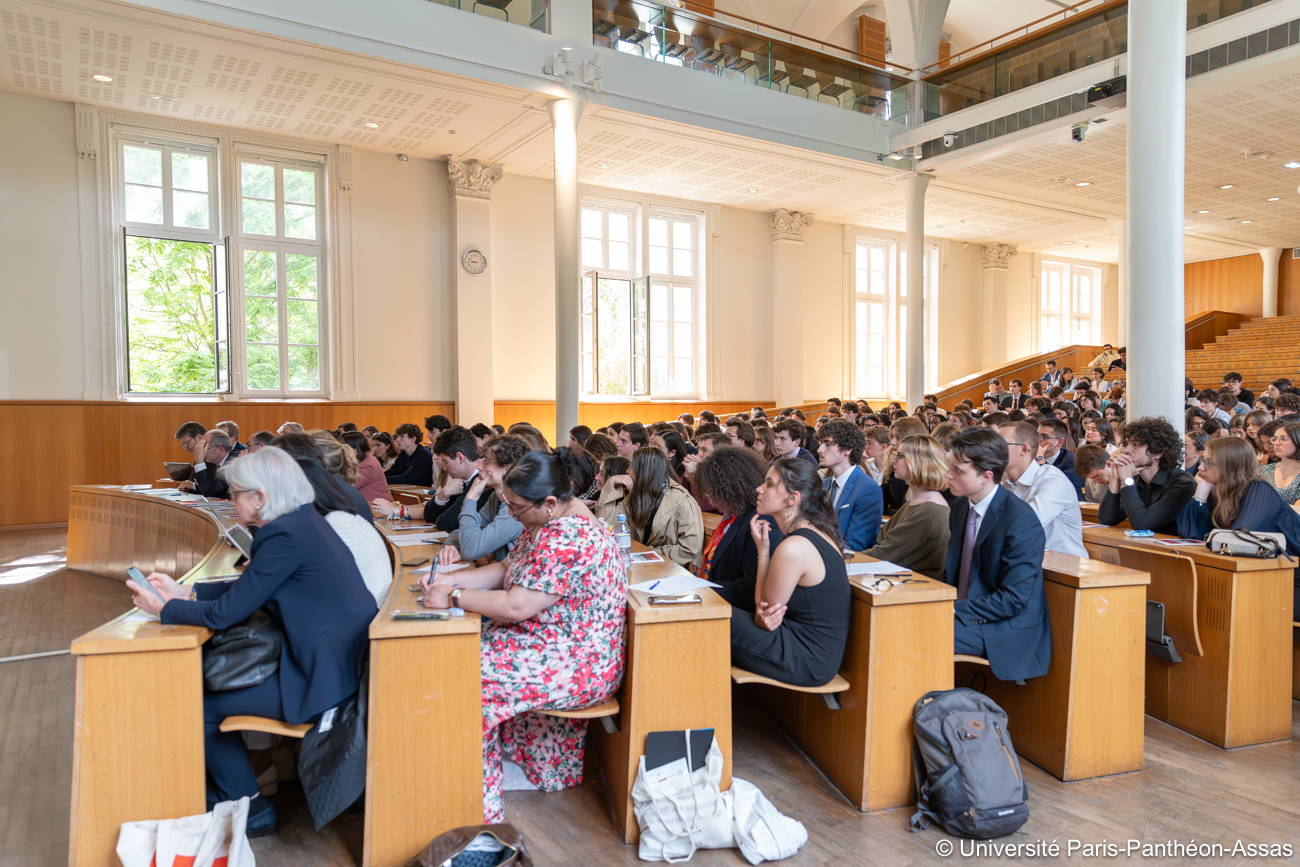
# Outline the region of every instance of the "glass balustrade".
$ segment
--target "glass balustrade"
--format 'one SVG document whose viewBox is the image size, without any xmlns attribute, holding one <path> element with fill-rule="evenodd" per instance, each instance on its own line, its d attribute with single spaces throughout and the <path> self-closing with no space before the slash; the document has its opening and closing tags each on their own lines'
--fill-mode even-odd
<svg viewBox="0 0 1300 867">
<path fill-rule="evenodd" d="M 1087 0 L 922 69 L 926 122 L 1111 58 L 1127 52 L 1128 0 Z M 1187 0 L 1187 30 L 1191 30 L 1256 6 L 1268 0 Z"/>
<path fill-rule="evenodd" d="M 593 0 L 593 44 L 735 82 L 773 90 L 841 109 L 872 115 L 885 122 L 906 123 L 911 81 L 902 74 L 909 70 L 871 65 L 859 54 L 719 11 L 713 14 L 640 0 Z"/>
</svg>

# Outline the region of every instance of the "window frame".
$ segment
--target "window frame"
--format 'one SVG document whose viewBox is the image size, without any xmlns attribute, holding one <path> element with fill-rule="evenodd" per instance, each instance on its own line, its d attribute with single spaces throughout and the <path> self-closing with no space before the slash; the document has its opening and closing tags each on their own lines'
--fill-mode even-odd
<svg viewBox="0 0 1300 867">
<path fill-rule="evenodd" d="M 667 353 L 666 357 L 668 389 L 660 391 L 654 389 L 654 338 L 655 326 L 652 311 L 649 318 L 650 364 L 649 394 L 655 399 L 695 399 L 700 391 L 700 328 L 702 301 L 700 288 L 702 283 L 704 260 L 702 244 L 706 221 L 703 214 L 661 207 L 653 207 L 647 212 L 644 251 L 644 271 L 650 282 L 650 311 L 654 310 L 654 295 L 656 287 L 664 289 L 667 301 L 666 327 L 667 335 Z M 668 274 L 655 274 L 650 266 L 651 255 L 650 228 L 652 220 L 668 220 Z M 690 250 L 691 276 L 678 275 L 675 270 L 675 236 L 674 225 L 678 223 L 690 225 L 692 242 Z M 685 357 L 678 349 L 677 325 L 690 324 L 691 334 L 689 341 L 691 376 L 689 389 L 676 389 L 677 380 L 675 373 L 678 362 Z M 678 289 L 690 290 L 689 317 L 683 321 L 679 320 L 677 299 Z"/>
<path fill-rule="evenodd" d="M 894 278 L 895 242 L 863 236 L 856 236 L 853 242 L 850 265 L 852 304 L 853 361 L 852 374 L 853 394 L 867 398 L 889 398 L 891 374 L 890 358 L 894 349 L 891 334 L 891 298 L 893 294 Z M 871 312 L 873 303 L 880 305 L 880 318 L 882 329 L 879 333 L 882 344 L 881 351 L 880 394 L 872 394 L 870 367 L 875 366 L 870 360 L 872 348 Z M 884 286 L 880 293 L 870 291 L 870 276 L 872 272 L 870 257 L 870 250 L 880 250 L 884 258 Z M 867 250 L 868 266 L 865 270 L 868 281 L 868 292 L 861 291 L 858 279 L 857 256 L 859 250 Z M 858 357 L 857 342 L 859 333 L 867 334 L 866 363 L 868 369 L 865 383 L 859 379 L 859 369 L 865 363 Z M 866 305 L 866 332 L 857 330 L 859 303 Z"/>
<path fill-rule="evenodd" d="M 1075 339 L 1077 323 L 1085 320 L 1088 324 L 1090 338 L 1079 345 L 1092 345 L 1099 341 L 1100 309 L 1102 299 L 1104 272 L 1098 265 L 1066 260 L 1044 258 L 1039 263 L 1037 275 L 1037 290 L 1034 297 L 1037 319 L 1035 337 L 1038 352 L 1055 351 L 1063 347 L 1081 343 Z M 1078 278 L 1085 275 L 1090 281 L 1089 296 L 1089 309 L 1085 312 L 1078 309 Z M 1059 274 L 1060 286 L 1057 307 L 1051 308 L 1047 301 L 1049 274 Z M 1047 317 L 1056 317 L 1057 341 L 1056 346 L 1049 346 L 1044 331 Z"/>
<path fill-rule="evenodd" d="M 232 155 L 230 189 L 234 226 L 231 277 L 235 290 L 231 312 L 231 334 L 239 396 L 251 398 L 327 398 L 330 394 L 328 373 L 332 356 L 329 293 L 331 285 L 329 243 L 327 165 L 312 154 L 291 154 L 275 149 L 241 149 Z M 277 287 L 277 330 L 280 385 L 275 389 L 255 389 L 250 386 L 248 372 L 247 305 L 248 293 L 244 282 L 247 251 L 274 253 L 276 257 Z M 292 389 L 288 361 L 291 346 L 305 345 L 289 342 L 287 259 L 288 255 L 310 255 L 316 258 L 316 336 L 318 387 L 313 389 Z M 273 209 L 277 228 L 274 236 L 244 231 L 242 168 L 244 164 L 267 165 L 274 169 Z M 289 237 L 284 233 L 284 169 L 305 169 L 313 172 L 315 179 L 315 204 L 316 240 Z"/>
</svg>

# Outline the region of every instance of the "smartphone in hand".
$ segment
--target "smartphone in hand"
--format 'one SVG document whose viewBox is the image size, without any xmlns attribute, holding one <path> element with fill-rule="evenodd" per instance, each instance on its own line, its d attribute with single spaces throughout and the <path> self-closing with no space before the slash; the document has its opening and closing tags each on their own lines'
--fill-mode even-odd
<svg viewBox="0 0 1300 867">
<path fill-rule="evenodd" d="M 130 566 L 125 570 L 128 577 L 141 588 L 156 597 L 158 601 L 165 604 L 166 601 L 158 590 L 150 583 L 142 572 L 136 566 Z"/>
</svg>

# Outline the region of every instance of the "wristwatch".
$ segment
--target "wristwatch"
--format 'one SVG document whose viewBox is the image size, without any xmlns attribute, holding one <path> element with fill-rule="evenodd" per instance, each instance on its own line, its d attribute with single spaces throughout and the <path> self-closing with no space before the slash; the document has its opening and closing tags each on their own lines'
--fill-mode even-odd
<svg viewBox="0 0 1300 867">
<path fill-rule="evenodd" d="M 463 592 L 463 588 L 455 588 L 450 594 L 449 599 L 451 603 L 451 607 L 460 607 L 459 601 L 460 597 Z"/>
<path fill-rule="evenodd" d="M 1135 485 L 1134 477 L 1129 477 L 1124 479 L 1122 483 L 1124 486 L 1131 487 Z"/>
</svg>

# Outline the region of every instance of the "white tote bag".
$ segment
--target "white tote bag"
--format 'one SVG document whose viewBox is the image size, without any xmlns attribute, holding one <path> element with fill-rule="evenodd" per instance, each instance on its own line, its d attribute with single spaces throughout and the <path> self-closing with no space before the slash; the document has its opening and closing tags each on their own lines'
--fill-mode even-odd
<svg viewBox="0 0 1300 867">
<path fill-rule="evenodd" d="M 732 831 L 730 795 L 719 790 L 724 760 L 716 741 L 711 744 L 704 766 L 690 773 L 689 731 L 686 738 L 688 757 L 646 772 L 644 755 L 640 758 L 637 778 L 632 789 L 635 816 L 640 828 L 639 856 L 641 860 L 677 863 L 689 860 L 698 848 L 732 848 L 735 844 Z"/>
<path fill-rule="evenodd" d="M 249 798 L 218 803 L 210 813 L 177 819 L 130 822 L 122 825 L 116 852 L 124 867 L 255 867 L 254 857 L 246 836 Z"/>
<path fill-rule="evenodd" d="M 779 812 L 755 785 L 744 780 L 733 777 L 730 791 L 735 841 L 742 854 L 751 864 L 756 865 L 763 861 L 774 861 L 791 857 L 807 842 L 808 834 L 802 823 Z"/>
</svg>

